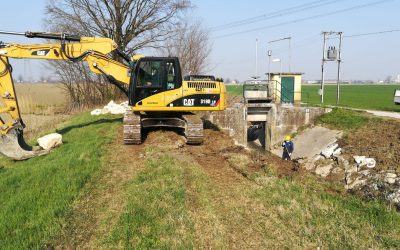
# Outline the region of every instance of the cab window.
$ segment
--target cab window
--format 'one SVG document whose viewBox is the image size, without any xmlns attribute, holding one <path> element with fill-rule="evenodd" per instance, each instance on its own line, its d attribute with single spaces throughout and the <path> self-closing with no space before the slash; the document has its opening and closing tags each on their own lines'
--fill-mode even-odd
<svg viewBox="0 0 400 250">
<path fill-rule="evenodd" d="M 167 71 L 167 90 L 175 89 L 180 87 L 178 83 L 177 78 L 175 64 L 174 62 L 168 62 L 166 63 Z"/>
<path fill-rule="evenodd" d="M 140 87 L 153 87 L 157 88 L 161 87 L 161 63 L 156 61 L 143 61 L 141 62 L 140 62 L 137 75 L 138 75 L 137 86 Z"/>
</svg>

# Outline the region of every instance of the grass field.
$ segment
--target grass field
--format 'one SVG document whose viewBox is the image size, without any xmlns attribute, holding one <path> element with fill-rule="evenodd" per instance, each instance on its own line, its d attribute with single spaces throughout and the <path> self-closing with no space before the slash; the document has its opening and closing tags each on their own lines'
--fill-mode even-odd
<svg viewBox="0 0 400 250">
<path fill-rule="evenodd" d="M 350 107 L 354 108 L 378 110 L 393 111 L 400 111 L 400 105 L 395 105 L 393 102 L 393 97 L 395 89 L 400 89 L 400 85 L 341 85 L 341 90 L 340 105 L 344 107 Z M 302 85 L 302 102 L 312 104 L 320 104 L 320 97 L 318 93 L 319 86 L 313 85 L 314 86 Z M 325 88 L 325 97 L 324 104 L 329 105 L 336 105 L 336 85 L 327 85 Z"/>
<path fill-rule="evenodd" d="M 393 102 L 393 97 L 395 89 L 400 89 L 400 85 L 341 85 L 341 97 L 340 106 L 353 108 L 377 110 L 394 111 L 400 112 L 400 105 L 395 105 Z M 320 97 L 318 93 L 319 86 L 315 85 L 302 85 L 302 102 L 314 105 L 320 105 Z M 327 85 L 325 88 L 325 98 L 324 105 L 336 105 L 336 85 Z M 240 85 L 229 85 L 227 88 L 228 93 L 232 95 L 239 96 L 243 95 L 243 87 Z"/>
</svg>

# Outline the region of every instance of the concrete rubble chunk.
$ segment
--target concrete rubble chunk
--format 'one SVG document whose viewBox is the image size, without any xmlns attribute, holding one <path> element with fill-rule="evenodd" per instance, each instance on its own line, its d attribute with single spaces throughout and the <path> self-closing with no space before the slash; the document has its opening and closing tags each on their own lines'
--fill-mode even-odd
<svg viewBox="0 0 400 250">
<path fill-rule="evenodd" d="M 374 168 L 376 165 L 376 160 L 373 158 L 368 158 L 365 156 L 353 156 L 354 159 L 358 166 L 359 167 L 366 166 L 368 168 Z"/>
<path fill-rule="evenodd" d="M 53 134 L 49 134 L 38 139 L 37 141 L 40 146 L 41 147 L 46 150 L 50 149 L 62 144 L 62 135 L 57 133 L 51 133 Z"/>
<path fill-rule="evenodd" d="M 362 161 L 363 163 L 366 157 L 364 156 L 353 156 L 354 159 L 356 163 L 360 165 L 361 163 L 362 165 Z"/>
<path fill-rule="evenodd" d="M 316 174 L 321 176 L 322 177 L 326 177 L 330 174 L 333 167 L 333 163 L 330 164 L 325 166 L 318 166 L 315 170 L 315 172 Z"/>
<path fill-rule="evenodd" d="M 335 157 L 339 157 L 341 155 L 342 149 L 341 148 L 337 148 L 333 153 L 334 158 Z"/>
<path fill-rule="evenodd" d="M 352 173 L 354 174 L 349 175 L 346 177 L 346 181 L 347 185 L 344 187 L 347 189 L 352 189 L 358 186 L 365 184 L 367 181 L 367 179 L 362 179 L 362 176 Z"/>
<path fill-rule="evenodd" d="M 321 151 L 321 155 L 323 155 L 326 159 L 331 158 L 334 153 L 338 148 L 339 147 L 337 143 L 334 143 L 329 145 Z"/>
<path fill-rule="evenodd" d="M 384 181 L 390 184 L 394 184 L 396 181 L 396 179 L 397 175 L 393 173 L 387 173 L 384 179 Z"/>
</svg>

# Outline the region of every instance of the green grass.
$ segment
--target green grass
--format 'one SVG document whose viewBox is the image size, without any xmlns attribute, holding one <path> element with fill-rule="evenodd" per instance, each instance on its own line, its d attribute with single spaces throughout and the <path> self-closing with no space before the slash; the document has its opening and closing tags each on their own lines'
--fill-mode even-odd
<svg viewBox="0 0 400 250">
<path fill-rule="evenodd" d="M 393 101 L 393 97 L 395 89 L 400 89 L 400 85 L 341 85 L 340 91 L 340 106 L 346 107 L 377 110 L 394 111 L 400 112 L 400 105 L 395 105 Z M 320 104 L 320 97 L 318 93 L 319 86 L 315 85 L 302 85 L 302 102 L 310 104 Z M 327 105 L 336 105 L 336 85 L 326 85 L 325 87 L 324 104 Z"/>
<path fill-rule="evenodd" d="M 48 155 L 20 162 L 13 162 L 2 159 L 3 167 L 0 171 L 0 245 L 2 249 L 40 249 L 45 247 L 46 242 L 60 230 L 63 223 L 66 212 L 70 209 L 73 202 L 78 196 L 85 185 L 102 166 L 102 158 L 106 150 L 106 145 L 111 142 L 115 135 L 120 122 L 114 118 L 108 117 L 101 119 L 85 114 L 74 118 L 58 132 L 63 134 L 64 144 Z"/>
<path fill-rule="evenodd" d="M 166 155 L 159 157 L 155 154 L 150 154 L 151 159 L 146 163 L 146 169 L 137 175 L 132 181 L 129 191 L 128 203 L 108 243 L 110 246 L 120 246 L 126 249 L 189 249 L 193 248 L 192 241 L 193 241 L 191 224 L 186 205 L 186 194 L 184 178 L 182 178 L 184 171 L 184 167 L 173 158 Z"/>
<path fill-rule="evenodd" d="M 335 108 L 329 113 L 325 114 L 318 119 L 318 122 L 327 125 L 333 129 L 346 130 L 354 130 L 366 125 L 371 119 L 365 115 L 360 112 L 341 108 Z"/>
<path fill-rule="evenodd" d="M 395 105 L 393 102 L 393 97 L 395 89 L 400 89 L 400 85 L 341 85 L 341 92 L 340 106 L 363 109 L 394 111 L 400 112 L 400 105 Z M 308 85 L 302 84 L 302 102 L 313 105 L 320 105 L 320 97 L 318 94 L 319 86 L 315 85 Z M 325 88 L 324 105 L 336 105 L 336 85 L 326 85 Z M 226 87 L 229 94 L 236 96 L 242 96 L 243 92 L 243 85 L 228 85 Z"/>
<path fill-rule="evenodd" d="M 253 192 L 254 197 L 262 201 L 270 212 L 274 211 L 282 224 L 277 225 L 280 231 L 285 231 L 287 241 L 282 244 L 287 248 L 315 248 L 320 247 L 328 249 L 344 249 L 389 248 L 398 249 L 400 245 L 400 215 L 392 211 L 378 202 L 364 202 L 358 198 L 347 195 L 341 191 L 341 187 L 329 186 L 332 184 L 316 182 L 314 178 L 307 177 L 300 182 L 289 179 L 278 179 L 263 188 Z M 331 190 L 332 194 L 326 190 Z"/>
<path fill-rule="evenodd" d="M 237 96 L 243 96 L 243 85 L 226 85 L 227 92 L 232 95 Z"/>
</svg>

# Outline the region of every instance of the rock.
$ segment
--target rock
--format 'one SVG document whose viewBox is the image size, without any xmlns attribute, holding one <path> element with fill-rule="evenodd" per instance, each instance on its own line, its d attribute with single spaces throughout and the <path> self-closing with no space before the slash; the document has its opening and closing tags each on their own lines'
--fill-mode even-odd
<svg viewBox="0 0 400 250">
<path fill-rule="evenodd" d="M 343 169 L 339 168 L 341 167 L 337 167 L 332 170 L 332 174 L 340 174 L 344 172 Z"/>
<path fill-rule="evenodd" d="M 341 156 L 337 156 L 339 157 L 336 157 L 336 160 L 339 166 L 340 166 L 344 169 L 345 169 L 349 168 L 350 164 L 348 160 Z"/>
<path fill-rule="evenodd" d="M 324 159 L 324 157 L 320 155 L 316 155 L 309 161 L 307 161 L 304 165 L 304 166 L 308 171 L 312 171 L 315 167 L 315 163 L 320 160 Z"/>
<path fill-rule="evenodd" d="M 364 170 L 357 172 L 361 175 L 366 176 L 370 175 L 370 170 L 366 169 L 368 170 Z"/>
<path fill-rule="evenodd" d="M 390 201 L 394 203 L 399 204 L 400 202 L 400 190 L 397 190 L 399 191 L 393 193 L 389 195 L 388 196 L 389 201 Z"/>
<path fill-rule="evenodd" d="M 345 172 L 348 174 L 354 173 L 358 171 L 358 169 L 357 165 L 348 165 L 346 169 L 345 167 Z"/>
<path fill-rule="evenodd" d="M 53 133 L 42 137 L 37 140 L 38 144 L 44 149 L 47 150 L 55 147 L 62 144 L 62 135 L 57 133 Z"/>
<path fill-rule="evenodd" d="M 328 145 L 326 148 L 321 151 L 321 155 L 322 155 L 326 158 L 330 158 L 338 147 L 338 144 L 337 143 L 333 143 L 333 144 Z"/>
<path fill-rule="evenodd" d="M 367 168 L 374 168 L 376 165 L 376 160 L 372 158 L 366 158 L 365 161 Z"/>
<path fill-rule="evenodd" d="M 367 181 L 367 179 L 363 179 L 361 178 L 363 177 L 356 173 L 353 173 L 346 176 L 346 184 L 348 184 L 344 187 L 347 189 L 352 189 L 358 186 L 365 184 Z"/>
<path fill-rule="evenodd" d="M 394 184 L 396 181 L 396 179 L 397 175 L 393 173 L 387 173 L 384 179 L 384 181 L 390 184 Z"/>
<path fill-rule="evenodd" d="M 367 158 L 364 156 L 353 156 L 354 159 L 358 166 L 359 167 L 366 166 L 368 168 L 374 168 L 376 166 L 376 162 L 374 158 Z"/>
<path fill-rule="evenodd" d="M 355 161 L 358 165 L 362 164 L 362 161 L 363 163 L 366 157 L 364 156 L 353 156 L 353 157 Z"/>
<path fill-rule="evenodd" d="M 315 172 L 316 174 L 322 176 L 320 177 L 325 177 L 329 175 L 331 171 L 331 170 L 333 167 L 333 163 L 330 164 L 325 166 L 320 166 L 316 167 Z"/>
<path fill-rule="evenodd" d="M 333 156 L 337 158 L 338 157 L 341 155 L 342 149 L 341 148 L 337 148 L 333 153 Z"/>
</svg>

